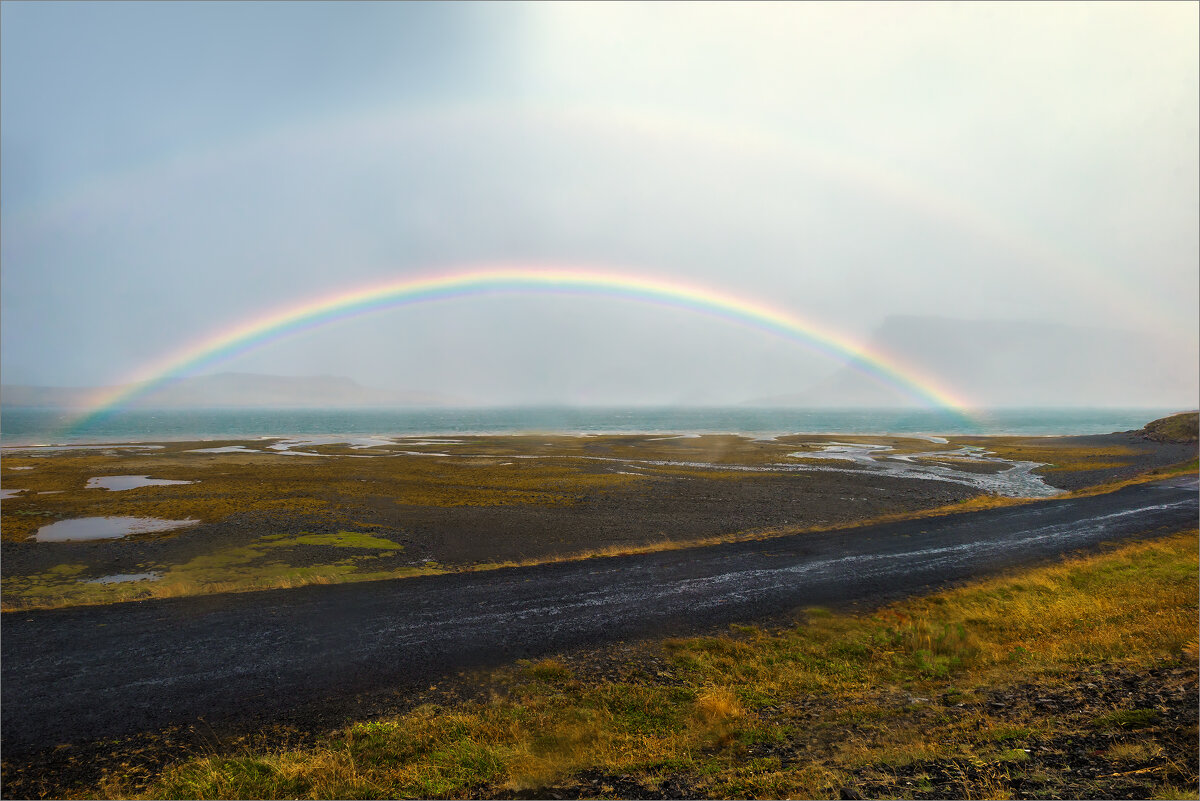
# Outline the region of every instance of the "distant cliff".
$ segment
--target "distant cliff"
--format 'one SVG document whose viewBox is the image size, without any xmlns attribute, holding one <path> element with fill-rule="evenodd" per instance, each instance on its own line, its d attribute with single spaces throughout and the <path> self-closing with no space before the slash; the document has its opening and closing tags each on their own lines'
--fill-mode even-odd
<svg viewBox="0 0 1200 801">
<path fill-rule="evenodd" d="M 896 316 L 887 318 L 871 337 L 869 349 L 893 355 L 898 361 L 935 380 L 942 388 L 982 406 L 1194 406 L 1200 394 L 1195 359 L 1182 363 L 1164 358 L 1162 354 L 1179 351 L 1151 337 L 1103 328 L 1089 328 L 1034 321 L 971 321 L 932 317 Z M 851 369 L 845 367 L 820 383 L 792 394 L 751 400 L 756 405 L 835 406 L 889 406 L 913 404 L 914 400 Z"/>
<path fill-rule="evenodd" d="M 365 387 L 349 378 L 330 376 L 302 377 L 236 373 L 222 373 L 214 375 L 185 378 L 135 401 L 134 405 L 149 408 L 195 408 L 218 407 L 249 408 L 305 408 L 407 406 L 440 406 L 463 405 L 463 400 L 435 393 L 419 392 L 394 392 Z M 47 407 L 68 408 L 88 406 L 95 398 L 113 391 L 114 387 L 94 388 L 47 387 L 5 385 L 0 388 L 0 407 Z"/>
</svg>

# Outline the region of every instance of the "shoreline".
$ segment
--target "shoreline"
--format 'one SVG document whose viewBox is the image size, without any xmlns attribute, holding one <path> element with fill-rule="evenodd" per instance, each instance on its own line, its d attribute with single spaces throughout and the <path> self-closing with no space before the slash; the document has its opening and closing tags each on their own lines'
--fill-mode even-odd
<svg viewBox="0 0 1200 801">
<path fill-rule="evenodd" d="M 25 442 L 9 444 L 0 439 L 0 455 L 8 454 L 15 455 L 32 451 L 71 450 L 89 450 L 109 448 L 138 448 L 147 449 L 187 443 L 236 443 L 296 440 L 326 440 L 328 444 L 346 444 L 358 439 L 385 439 L 401 445 L 406 440 L 423 440 L 433 438 L 509 438 L 546 437 L 582 439 L 600 437 L 656 437 L 665 440 L 702 437 L 737 437 L 753 442 L 773 442 L 792 437 L 913 439 L 935 444 L 948 444 L 957 439 L 1001 439 L 1005 438 L 1060 439 L 1106 436 L 1133 433 L 1135 429 L 1124 431 L 1047 433 L 1033 434 L 1019 432 L 959 433 L 940 431 L 884 431 L 782 430 L 775 432 L 754 432 L 723 430 L 650 429 L 646 430 L 621 429 L 617 430 L 500 430 L 432 430 L 422 433 L 403 434 L 372 432 L 302 432 L 296 433 L 156 436 L 122 439 L 94 438 L 48 442 Z"/>
<path fill-rule="evenodd" d="M 66 410 L 19 407 L 4 409 L 0 421 L 0 452 L 14 448 L 104 445 L 237 439 L 318 437 L 512 436 L 674 436 L 694 434 L 773 439 L 786 436 L 846 435 L 932 437 L 961 436 L 1085 436 L 1137 429 L 1147 421 L 1172 414 L 1170 407 L 1138 408 L 1003 408 L 974 410 L 967 424 L 954 413 L 936 410 L 895 408 L 823 409 L 717 407 L 484 407 L 464 409 L 174 409 L 130 411 L 126 420 L 91 433 L 67 433 L 68 425 L 59 424 Z"/>
</svg>

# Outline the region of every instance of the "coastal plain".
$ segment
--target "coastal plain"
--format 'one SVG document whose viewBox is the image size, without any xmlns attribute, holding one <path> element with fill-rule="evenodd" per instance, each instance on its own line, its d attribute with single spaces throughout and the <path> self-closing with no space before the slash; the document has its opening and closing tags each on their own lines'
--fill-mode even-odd
<svg viewBox="0 0 1200 801">
<path fill-rule="evenodd" d="M 5 450 L 2 468 L 6 702 L 4 795 L 35 797 L 1086 797 L 1185 797 L 1195 781 L 1195 541 L 1194 526 L 1195 414 L 1183 436 L 1154 428 L 1103 436 L 965 438 L 798 435 L 765 439 L 726 435 L 363 437 L 136 443 Z M 397 632 L 444 608 L 449 627 L 503 614 L 503 590 L 534 605 L 462 640 L 498 639 L 488 660 L 439 663 L 428 654 L 437 626 L 395 653 Z M 39 541 L 55 523 L 98 518 L 185 521 L 179 528 L 88 540 Z M 827 552 L 848 566 L 811 575 L 805 597 L 836 609 L 746 599 L 791 595 L 792 574 Z M 993 572 L 1129 536 L 1147 540 L 1067 564 L 986 577 Z M 705 586 L 688 612 L 642 601 L 630 581 L 641 575 L 643 596 Z M 675 614 L 682 637 L 645 639 L 637 616 Z M 946 572 L 946 555 L 1000 548 L 987 564 Z M 569 632 L 603 614 L 616 615 L 579 645 Z M 891 601 L 972 576 L 985 577 L 941 594 Z M 215 671 L 233 673 L 193 692 L 178 687 Z M 325 639 L 342 643 L 310 665 L 304 655 Z M 299 685 L 280 695 L 279 680 L 294 667 Z M 630 608 L 589 604 L 606 593 Z M 142 657 L 122 667 L 111 649 Z M 378 665 L 358 653 L 380 647 Z M 562 597 L 546 606 L 557 576 Z"/>
<path fill-rule="evenodd" d="M 1194 457 L 1192 446 L 1126 434 L 1085 437 L 914 438 L 870 436 L 794 435 L 763 439 L 732 435 L 523 435 L 431 437 L 334 437 L 122 444 L 60 449 L 10 449 L 4 453 L 2 519 L 3 605 L 10 610 L 404 577 L 679 547 L 837 528 L 897 517 L 980 508 L 1126 478 Z M 84 541 L 38 542 L 38 533 L 55 522 L 82 518 L 135 518 L 186 522 L 181 528 Z M 121 476 L 144 477 L 162 484 L 113 491 L 95 485 Z"/>
</svg>

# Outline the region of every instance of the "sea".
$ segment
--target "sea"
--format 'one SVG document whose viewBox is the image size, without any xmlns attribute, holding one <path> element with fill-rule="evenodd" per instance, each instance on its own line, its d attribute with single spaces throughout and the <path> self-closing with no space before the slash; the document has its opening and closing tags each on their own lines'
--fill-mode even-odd
<svg viewBox="0 0 1200 801">
<path fill-rule="evenodd" d="M 322 435 L 409 436 L 537 433 L 582 434 L 643 433 L 681 434 L 730 433 L 762 438 L 789 434 L 994 435 L 1083 435 L 1135 430 L 1150 421 L 1181 410 L 1174 408 L 1012 408 L 976 410 L 966 415 L 945 410 L 902 408 L 770 408 L 743 406 L 717 407 L 634 407 L 612 408 L 546 406 L 494 408 L 246 409 L 130 409 L 79 424 L 71 411 L 20 407 L 0 409 L 0 447 L 48 445 L 242 439 Z"/>
</svg>

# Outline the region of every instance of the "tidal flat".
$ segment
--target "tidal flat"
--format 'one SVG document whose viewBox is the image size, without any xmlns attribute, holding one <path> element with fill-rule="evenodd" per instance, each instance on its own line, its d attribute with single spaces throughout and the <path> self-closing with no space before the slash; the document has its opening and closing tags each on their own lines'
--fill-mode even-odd
<svg viewBox="0 0 1200 801">
<path fill-rule="evenodd" d="M 115 444 L 107 446 L 8 449 L 2 456 L 3 603 L 6 610 L 400 577 L 694 545 L 843 527 L 880 519 L 1023 501 L 1180 462 L 1194 455 L 1192 446 L 1153 442 L 1130 434 L 1084 437 L 927 438 L 806 435 L 761 439 L 732 435 L 527 435 L 440 438 L 402 437 L 275 439 Z M 99 517 L 129 517 L 200 521 L 184 530 L 144 531 L 104 541 L 38 542 L 37 533 L 60 521 Z M 144 478 L 144 485 L 118 491 L 101 489 L 110 478 Z M 155 575 L 139 582 L 99 582 L 106 575 Z"/>
</svg>

